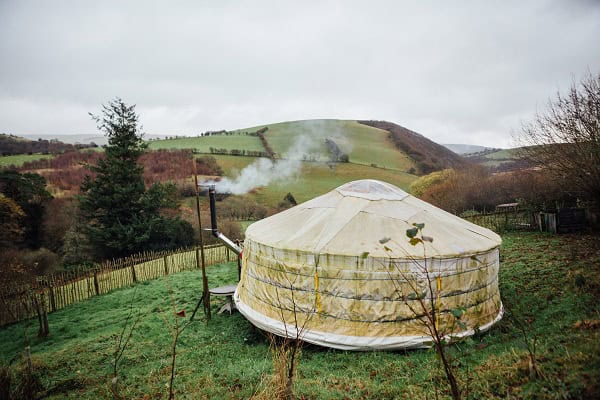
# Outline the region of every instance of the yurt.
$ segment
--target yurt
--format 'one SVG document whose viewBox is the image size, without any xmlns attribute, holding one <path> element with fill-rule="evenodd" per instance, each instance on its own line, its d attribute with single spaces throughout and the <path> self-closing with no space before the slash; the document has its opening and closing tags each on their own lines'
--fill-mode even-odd
<svg viewBox="0 0 600 400">
<path fill-rule="evenodd" d="M 242 259 L 241 278 L 234 296 L 236 307 L 252 324 L 265 331 L 328 347 L 350 350 L 375 350 L 428 347 L 432 343 L 425 310 L 435 313 L 436 328 L 445 336 L 461 337 L 487 330 L 503 316 L 503 310 L 498 286 L 499 248 L 502 239 L 493 232 L 444 211 L 414 197 L 391 184 L 374 180 L 360 180 L 347 183 L 323 195 L 250 225 L 247 230 Z M 426 239 L 413 245 L 406 233 L 414 224 L 425 224 L 417 237 Z"/>
</svg>

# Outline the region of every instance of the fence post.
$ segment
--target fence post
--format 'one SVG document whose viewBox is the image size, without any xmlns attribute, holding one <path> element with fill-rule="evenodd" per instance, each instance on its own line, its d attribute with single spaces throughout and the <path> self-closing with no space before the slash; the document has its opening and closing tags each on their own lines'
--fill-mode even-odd
<svg viewBox="0 0 600 400">
<path fill-rule="evenodd" d="M 168 269 L 168 264 L 167 255 L 165 255 L 163 259 L 164 261 L 164 271 L 166 277 L 169 274 Z"/>
<path fill-rule="evenodd" d="M 130 268 L 131 268 L 132 276 L 133 283 L 137 283 L 137 278 L 135 268 L 135 262 L 134 264 L 132 259 L 132 264 Z"/>
<path fill-rule="evenodd" d="M 46 281 L 48 289 L 49 297 L 50 301 L 51 311 L 54 312 L 56 311 L 56 306 L 54 292 L 52 284 L 50 281 Z"/>
<path fill-rule="evenodd" d="M 93 280 L 94 284 L 95 294 L 98 295 L 100 294 L 98 278 L 97 274 L 97 270 L 94 270 L 93 275 Z"/>
</svg>

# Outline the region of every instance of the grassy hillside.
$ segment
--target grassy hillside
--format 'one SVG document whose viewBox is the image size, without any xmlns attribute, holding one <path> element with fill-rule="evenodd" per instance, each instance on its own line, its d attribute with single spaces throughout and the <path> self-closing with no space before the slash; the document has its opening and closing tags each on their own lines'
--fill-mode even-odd
<svg viewBox="0 0 600 400">
<path fill-rule="evenodd" d="M 200 137 L 186 137 L 171 139 L 166 139 L 151 141 L 149 143 L 149 150 L 168 149 L 193 149 L 205 153 L 209 153 L 211 147 L 216 148 L 223 148 L 228 150 L 237 149 L 241 149 L 255 151 L 261 151 L 263 148 L 258 137 L 246 135 L 242 133 L 237 133 L 232 135 L 220 135 Z"/>
<path fill-rule="evenodd" d="M 286 122 L 247 128 L 211 136 L 157 140 L 149 142 L 150 149 L 192 148 L 201 153 L 210 153 L 210 147 L 229 150 L 264 151 L 259 136 L 247 135 L 266 127 L 264 135 L 274 152 L 283 157 L 305 160 L 297 174 L 285 180 L 277 180 L 246 195 L 248 199 L 270 207 L 276 206 L 289 191 L 300 202 L 311 199 L 349 181 L 360 179 L 377 179 L 387 181 L 406 190 L 416 176 L 406 172 L 415 169 L 415 162 L 403 152 L 397 149 L 389 136 L 389 132 L 352 121 L 340 120 L 312 120 Z M 214 154 L 226 177 L 236 178 L 243 169 L 255 161 L 256 157 Z M 349 163 L 327 164 L 330 156 L 325 139 L 333 140 L 341 150 L 349 155 Z"/>
<path fill-rule="evenodd" d="M 365 165 L 375 164 L 378 166 L 401 171 L 406 171 L 415 166 L 414 161 L 402 151 L 397 149 L 389 137 L 388 132 L 361 124 L 355 121 L 343 120 L 308 120 L 277 123 L 236 130 L 229 135 L 222 135 L 203 137 L 182 138 L 154 141 L 150 142 L 150 149 L 177 148 L 192 148 L 202 152 L 209 152 L 210 147 L 230 149 L 239 149 L 255 151 L 264 150 L 258 137 L 246 135 L 245 132 L 254 132 L 261 128 L 268 127 L 265 136 L 273 150 L 281 156 L 289 152 L 293 145 L 301 138 L 311 145 L 299 147 L 310 147 L 313 152 L 309 153 L 316 156 L 318 160 L 327 161 L 329 156 L 325 142 L 327 138 L 334 140 L 343 151 L 349 154 L 350 162 Z M 292 158 L 302 159 L 303 154 L 291 154 Z"/>
<path fill-rule="evenodd" d="M 387 131 L 389 137 L 393 142 L 396 148 L 408 155 L 414 161 L 417 171 L 422 174 L 427 174 L 437 170 L 441 170 L 447 168 L 454 168 L 462 166 L 466 163 L 463 158 L 442 145 L 436 143 L 416 132 L 396 124 L 385 121 L 369 121 L 358 121 L 362 124 Z"/>
<path fill-rule="evenodd" d="M 269 128 L 265 135 L 275 152 L 281 155 L 287 153 L 298 138 L 303 137 L 313 140 L 319 144 L 319 153 L 325 161 L 329 157 L 323 140 L 330 138 L 335 141 L 342 150 L 349 154 L 350 162 L 367 165 L 373 164 L 390 169 L 405 171 L 414 166 L 414 162 L 404 153 L 396 149 L 385 131 L 360 124 L 356 121 L 344 120 L 309 120 L 278 123 L 264 126 Z"/>
<path fill-rule="evenodd" d="M 49 154 L 19 154 L 21 155 L 0 156 L 0 168 L 9 166 L 13 165 L 17 167 L 22 166 L 26 162 L 43 159 L 48 159 L 54 157 L 53 155 Z"/>
<path fill-rule="evenodd" d="M 507 314 L 490 332 L 451 347 L 450 352 L 459 362 L 459 383 L 472 399 L 590 399 L 600 397 L 600 326 L 599 322 L 600 278 L 597 266 L 600 262 L 597 236 L 575 235 L 554 236 L 535 233 L 516 233 L 503 236 L 500 276 L 500 289 Z M 35 338 L 35 320 L 29 328 L 23 323 L 0 329 L 0 359 L 17 369 L 26 329 L 31 342 L 34 369 L 50 399 L 110 399 L 111 358 L 130 305 L 140 312 L 141 318 L 120 364 L 122 390 L 125 398 L 165 398 L 169 373 L 171 336 L 165 320 L 172 322 L 169 290 L 171 286 L 177 311 L 186 310 L 188 318 L 198 299 L 201 280 L 198 270 L 174 275 L 91 299 L 49 315 L 51 336 L 44 340 Z M 202 314 L 181 336 L 178 348 L 176 387 L 176 399 L 243 399 L 264 391 L 270 388 L 273 370 L 268 341 L 254 330 L 239 313 L 215 315 L 224 300 L 214 297 L 211 304 L 214 317 L 209 323 L 202 322 Z M 432 351 L 420 350 L 404 352 L 349 352 L 306 346 L 302 351 L 295 388 L 298 399 L 343 399 L 448 398 L 448 392 L 435 355 Z M 210 287 L 236 282 L 236 265 L 228 264 L 208 268 Z M 530 341 L 537 340 L 536 356 L 542 375 L 539 379 L 530 377 L 525 338 L 518 326 L 523 326 Z"/>
</svg>

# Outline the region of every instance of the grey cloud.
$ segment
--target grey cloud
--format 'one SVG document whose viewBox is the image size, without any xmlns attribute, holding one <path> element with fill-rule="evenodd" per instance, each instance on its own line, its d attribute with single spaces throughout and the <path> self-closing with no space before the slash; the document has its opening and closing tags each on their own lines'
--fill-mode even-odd
<svg viewBox="0 0 600 400">
<path fill-rule="evenodd" d="M 600 69 L 600 5 L 590 1 L 544 1 L 487 3 L 472 1 L 457 3 L 437 2 L 422 4 L 392 1 L 224 2 L 194 1 L 162 2 L 133 1 L 127 2 L 23 1 L 0 3 L 0 131 L 18 134 L 75 133 L 94 131 L 87 114 L 116 95 L 137 105 L 147 133 L 191 133 L 211 129 L 230 129 L 286 120 L 314 118 L 386 119 L 413 129 L 441 143 L 446 141 L 503 146 L 510 145 L 510 133 L 552 95 L 588 70 Z"/>
</svg>

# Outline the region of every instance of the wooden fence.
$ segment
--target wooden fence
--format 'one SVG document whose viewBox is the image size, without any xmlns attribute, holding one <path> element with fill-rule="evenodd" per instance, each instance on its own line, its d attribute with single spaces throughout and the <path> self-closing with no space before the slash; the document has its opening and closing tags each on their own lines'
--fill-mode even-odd
<svg viewBox="0 0 600 400">
<path fill-rule="evenodd" d="M 514 210 L 512 211 L 506 211 L 485 213 L 464 217 L 464 219 L 476 224 L 487 228 L 499 233 L 509 231 L 514 231 L 518 230 L 531 231 L 537 229 L 537 224 L 535 218 L 535 214 L 529 210 Z"/>
<path fill-rule="evenodd" d="M 196 269 L 199 264 L 200 249 L 183 249 L 178 251 L 149 253 L 145 253 L 122 259 L 106 262 L 90 268 L 84 268 L 38 278 L 36 282 L 25 284 L 16 284 L 4 283 L 0 288 L 0 326 L 38 316 L 40 307 L 44 307 L 46 312 L 52 312 L 94 296 L 104 294 L 116 289 L 181 271 Z M 237 260 L 237 255 L 221 244 L 204 246 L 206 266 Z"/>
</svg>

